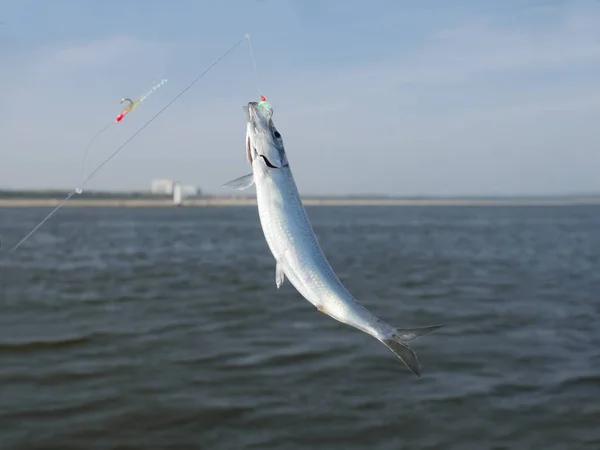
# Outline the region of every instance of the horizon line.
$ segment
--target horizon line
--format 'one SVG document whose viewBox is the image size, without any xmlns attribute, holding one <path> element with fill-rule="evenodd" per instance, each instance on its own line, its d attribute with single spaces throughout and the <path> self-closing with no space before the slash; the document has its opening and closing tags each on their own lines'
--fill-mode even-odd
<svg viewBox="0 0 600 450">
<path fill-rule="evenodd" d="M 531 194 L 481 194 L 477 195 L 471 194 L 414 194 L 408 195 L 376 193 L 321 194 L 308 193 L 300 195 L 305 198 L 326 199 L 383 199 L 396 200 L 419 199 L 556 199 L 579 198 L 600 198 L 600 192 L 583 192 L 577 193 Z M 49 188 L 33 189 L 0 188 L 0 197 L 22 197 L 42 195 L 47 198 L 51 195 L 67 195 L 72 189 Z M 172 194 L 164 193 L 154 193 L 149 190 L 120 190 L 96 189 L 84 191 L 79 197 L 88 196 L 100 196 L 105 195 L 112 196 L 145 196 L 158 198 L 163 197 L 172 197 Z M 221 193 L 203 192 L 200 188 L 200 194 L 187 196 L 185 198 L 252 198 L 253 195 L 234 193 Z"/>
</svg>

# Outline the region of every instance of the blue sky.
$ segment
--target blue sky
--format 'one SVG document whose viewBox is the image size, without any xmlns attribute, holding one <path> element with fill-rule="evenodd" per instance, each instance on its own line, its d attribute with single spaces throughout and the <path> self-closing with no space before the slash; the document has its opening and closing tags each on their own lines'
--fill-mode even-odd
<svg viewBox="0 0 600 450">
<path fill-rule="evenodd" d="M 463 1 L 241 0 L 203 1 L 105 0 L 1 1 L 0 7 L 0 188 L 75 188 L 88 139 L 118 114 L 120 98 L 139 96 L 163 77 L 170 81 L 118 125 L 112 127 L 93 145 L 87 167 L 90 171 L 244 34 L 250 32 L 257 65 L 260 89 L 273 106 L 275 122 L 283 136 L 295 178 L 302 194 L 485 195 L 600 193 L 600 1 Z M 92 179 L 87 189 L 148 189 L 153 178 L 171 178 L 199 185 L 204 191 L 222 193 L 221 184 L 250 171 L 244 155 L 245 122 L 241 106 L 259 96 L 248 47 L 245 42 L 157 119 Z"/>
</svg>

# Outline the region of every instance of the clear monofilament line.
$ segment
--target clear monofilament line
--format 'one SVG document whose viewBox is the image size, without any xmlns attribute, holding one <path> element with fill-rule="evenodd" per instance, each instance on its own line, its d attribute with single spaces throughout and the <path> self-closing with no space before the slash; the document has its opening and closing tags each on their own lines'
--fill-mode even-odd
<svg viewBox="0 0 600 450">
<path fill-rule="evenodd" d="M 105 131 L 116 122 L 111 122 L 103 128 L 95 135 L 93 137 L 88 144 L 85 150 L 79 179 L 79 187 L 81 190 L 81 186 L 84 180 L 84 172 L 88 154 L 91 146 L 94 141 Z"/>
<path fill-rule="evenodd" d="M 88 154 L 91 146 L 96 139 L 115 122 L 111 122 L 94 135 L 86 147 L 84 154 L 80 175 L 79 187 L 69 193 L 48 215 L 25 236 L 12 248 L 11 252 L 15 251 L 32 235 L 63 206 L 70 198 L 76 194 L 82 194 L 82 184 L 84 180 L 84 172 Z"/>
<path fill-rule="evenodd" d="M 245 37 L 248 41 L 250 54 L 252 62 L 255 78 L 258 91 L 259 95 L 262 95 L 263 93 L 261 90 L 260 82 L 257 70 L 257 68 L 254 54 L 250 37 L 250 35 L 246 33 Z"/>
<path fill-rule="evenodd" d="M 100 170 L 119 153 L 138 135 L 151 123 L 174 103 L 178 99 L 190 89 L 213 68 L 243 42 L 247 35 L 246 35 L 231 47 L 218 58 L 186 87 L 182 90 L 169 102 L 147 121 L 131 136 L 88 175 L 80 184 L 78 188 L 68 194 L 66 198 L 60 202 L 53 211 L 47 216 L 11 250 L 14 252 L 32 235 L 74 195 L 82 193 L 84 187 L 93 177 Z"/>
<path fill-rule="evenodd" d="M 184 89 L 160 110 L 142 126 L 129 138 L 119 147 L 87 177 L 81 187 L 82 187 L 105 165 L 111 160 L 130 142 L 144 129 L 166 110 L 179 98 L 190 89 L 215 66 L 237 47 L 243 42 L 244 38 L 239 41 L 216 60 L 204 71 Z"/>
<path fill-rule="evenodd" d="M 32 235 L 48 220 L 75 194 L 78 193 L 78 190 L 74 190 L 67 195 L 44 219 L 37 225 L 25 236 L 12 248 L 11 252 L 15 251 Z"/>
</svg>

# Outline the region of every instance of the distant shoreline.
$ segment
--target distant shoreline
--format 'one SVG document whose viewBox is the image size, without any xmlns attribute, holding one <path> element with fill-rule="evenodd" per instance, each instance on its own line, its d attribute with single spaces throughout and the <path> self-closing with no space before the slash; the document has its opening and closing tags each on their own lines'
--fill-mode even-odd
<svg viewBox="0 0 600 450">
<path fill-rule="evenodd" d="M 559 206 L 582 205 L 600 205 L 600 197 L 546 198 L 506 198 L 498 199 L 425 198 L 421 199 L 383 198 L 321 198 L 307 197 L 302 200 L 305 206 Z M 67 207 L 177 207 L 171 199 L 99 198 L 97 199 L 72 199 L 63 206 Z M 185 207 L 246 206 L 256 205 L 256 199 L 251 197 L 241 198 L 215 197 L 184 199 L 181 206 Z M 32 198 L 20 197 L 18 198 L 0 198 L 0 208 L 17 207 L 55 207 L 63 200 L 58 198 Z"/>
</svg>

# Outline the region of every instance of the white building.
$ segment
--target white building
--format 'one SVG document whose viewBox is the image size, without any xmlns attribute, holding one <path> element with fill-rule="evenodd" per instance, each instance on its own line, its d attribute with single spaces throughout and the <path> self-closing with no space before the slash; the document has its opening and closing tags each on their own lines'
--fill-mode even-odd
<svg viewBox="0 0 600 450">
<path fill-rule="evenodd" d="M 172 180 L 162 179 L 153 180 L 151 184 L 151 192 L 154 194 L 169 194 L 169 195 L 173 194 L 173 189 L 174 183 Z"/>
<path fill-rule="evenodd" d="M 183 184 L 172 180 L 164 179 L 158 179 L 152 181 L 151 186 L 151 192 L 154 194 L 161 194 L 174 195 L 174 189 L 175 185 L 179 184 L 181 192 L 182 197 L 198 195 L 199 190 L 196 186 Z"/>
<path fill-rule="evenodd" d="M 198 195 L 199 189 L 193 185 L 185 185 L 173 180 L 163 179 L 152 180 L 151 187 L 151 192 L 155 194 L 172 195 L 174 204 L 181 205 L 186 197 Z"/>
<path fill-rule="evenodd" d="M 180 185 L 181 192 L 184 197 L 189 196 L 194 196 L 198 194 L 198 189 L 196 186 L 192 185 Z"/>
</svg>

